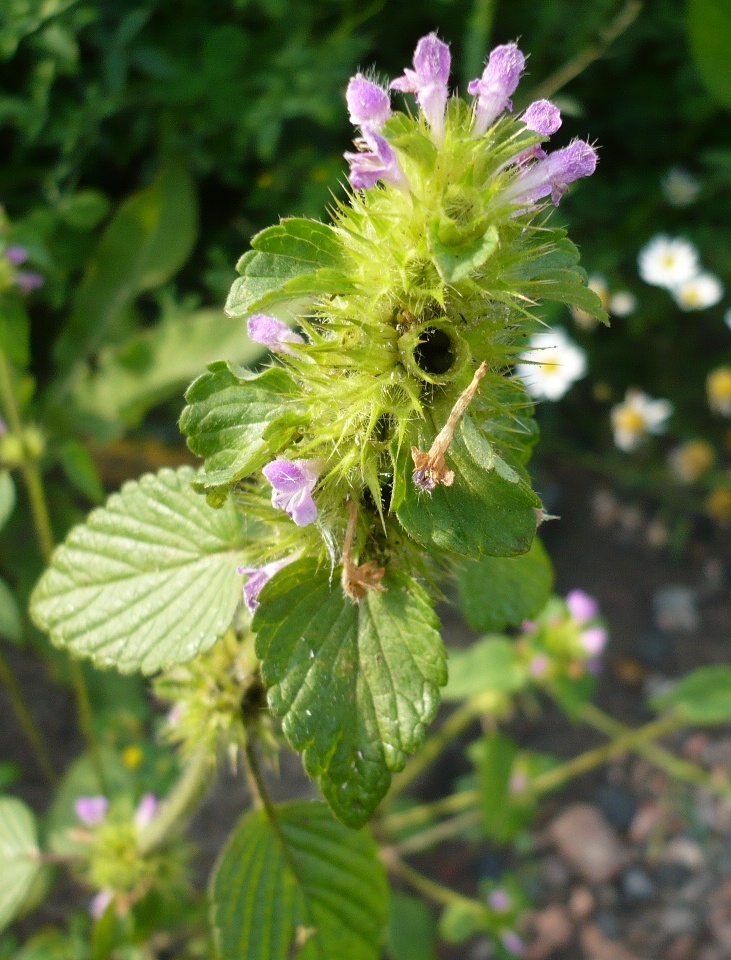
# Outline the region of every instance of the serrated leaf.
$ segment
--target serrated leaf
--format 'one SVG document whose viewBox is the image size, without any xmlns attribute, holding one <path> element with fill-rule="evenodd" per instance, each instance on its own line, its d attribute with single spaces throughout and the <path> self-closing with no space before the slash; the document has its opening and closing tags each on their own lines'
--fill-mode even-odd
<svg viewBox="0 0 731 960">
<path fill-rule="evenodd" d="M 343 266 L 343 248 L 333 227 L 320 222 L 303 218 L 286 218 L 276 225 L 264 229 L 251 240 L 253 250 L 288 258 L 306 265 L 309 271 L 312 267 L 321 268 Z"/>
<path fill-rule="evenodd" d="M 389 787 L 392 771 L 400 770 L 422 741 L 439 703 L 438 688 L 446 682 L 446 663 L 437 620 L 425 591 L 415 582 L 399 571 L 387 571 L 383 593 L 370 591 L 358 605 L 344 596 L 338 579 L 309 559 L 303 559 L 281 570 L 262 590 L 253 628 L 258 631 L 256 646 L 273 713 L 283 718 L 283 729 L 292 747 L 302 752 L 307 773 L 320 778 L 321 788 L 336 816 L 351 827 L 365 823 Z"/>
<path fill-rule="evenodd" d="M 728 52 L 731 41 L 731 7 L 727 0 L 689 0 L 687 11 L 689 36 L 692 55 L 696 66 L 707 89 L 716 100 L 731 110 L 731 79 L 728 68 Z"/>
<path fill-rule="evenodd" d="M 428 232 L 429 249 L 440 276 L 446 283 L 454 283 L 467 278 L 479 270 L 498 248 L 499 237 L 497 229 L 493 224 L 488 228 L 483 236 L 472 242 L 454 246 L 443 243 L 439 238 L 439 222 L 436 221 L 430 225 Z"/>
<path fill-rule="evenodd" d="M 300 801 L 276 806 L 277 830 L 273 828 L 263 811 L 249 813 L 241 820 L 222 853 L 211 883 L 212 923 L 220 960 L 331 960 L 336 957 L 346 957 L 350 960 L 377 960 L 384 934 L 387 905 L 387 880 L 374 843 L 367 833 L 351 831 L 335 821 L 324 804 Z"/>
<path fill-rule="evenodd" d="M 243 371 L 235 372 L 225 361 L 210 364 L 208 372 L 202 375 L 191 385 L 186 394 L 187 405 L 180 419 L 180 428 L 187 438 L 189 448 L 197 455 L 205 458 L 204 472 L 198 475 L 193 482 L 194 489 L 207 492 L 210 502 L 216 506 L 224 502 L 232 485 L 268 462 L 295 432 L 294 424 L 275 432 L 277 442 L 271 442 L 264 436 L 277 419 L 292 409 L 295 398 L 295 385 L 285 370 L 274 366 L 257 375 Z"/>
<path fill-rule="evenodd" d="M 0 530 L 4 527 L 12 513 L 15 507 L 16 501 L 16 494 L 15 485 L 12 476 L 8 470 L 2 470 L 0 473 Z"/>
<path fill-rule="evenodd" d="M 449 681 L 443 693 L 443 699 L 448 701 L 461 700 L 472 696 L 490 694 L 513 694 L 524 688 L 527 683 L 527 676 L 525 667 L 522 663 L 512 642 L 502 637 L 486 637 L 476 641 L 469 648 L 449 651 Z"/>
<path fill-rule="evenodd" d="M 50 633 L 52 642 L 79 656 L 89 657 L 101 666 L 114 666 L 124 673 L 139 669 L 148 674 L 175 663 L 184 662 L 212 646 L 228 627 L 241 597 L 241 582 L 235 567 L 243 560 L 240 550 L 243 542 L 242 521 L 231 504 L 215 511 L 189 486 L 195 472 L 186 466 L 176 471 L 167 469 L 125 484 L 119 493 L 111 496 L 104 507 L 92 511 L 84 525 L 74 528 L 54 554 L 49 569 L 44 573 L 32 596 L 31 611 L 37 625 Z"/>
<path fill-rule="evenodd" d="M 164 283 L 185 263 L 194 246 L 197 230 L 197 204 L 193 182 L 186 168 L 176 160 L 164 163 L 151 185 L 125 200 L 107 227 L 90 261 L 72 304 L 71 314 L 55 349 L 57 359 L 63 365 L 92 354 L 103 344 L 116 319 L 137 295 Z"/>
<path fill-rule="evenodd" d="M 126 428 L 137 426 L 152 407 L 179 393 L 212 362 L 222 356 L 242 364 L 252 363 L 263 355 L 265 348 L 249 339 L 242 325 L 233 323 L 219 310 L 201 310 L 185 316 L 174 316 L 151 328 L 136 334 L 120 345 L 104 350 L 100 355 L 97 363 L 75 387 L 73 397 L 75 406 L 94 431 L 94 435 L 107 440 L 121 435 Z"/>
<path fill-rule="evenodd" d="M 467 561 L 456 568 L 456 578 L 459 594 L 460 608 L 468 624 L 476 631 L 497 632 L 536 616 L 543 608 L 549 599 L 553 585 L 553 570 L 551 562 L 540 541 L 536 537 L 528 553 L 515 557 L 484 557 L 478 560 Z"/>
<path fill-rule="evenodd" d="M 4 929 L 22 910 L 34 886 L 43 872 L 38 844 L 36 820 L 32 812 L 22 801 L 9 797 L 0 797 L 0 930 Z"/>
<path fill-rule="evenodd" d="M 731 667 L 724 665 L 713 665 L 699 668 L 684 676 L 668 691 L 653 698 L 651 702 L 654 709 L 659 711 L 676 710 L 689 724 L 716 724 L 726 722 L 731 716 Z"/>
<path fill-rule="evenodd" d="M 413 465 L 410 454 L 411 439 L 403 444 L 395 480 L 391 507 L 407 532 L 418 541 L 465 557 L 478 558 L 483 555 L 510 556 L 529 550 L 536 530 L 536 508 L 540 506 L 540 500 L 521 477 L 493 451 L 487 441 L 477 450 L 468 426 L 469 418 L 463 418 L 447 453 L 447 463 L 456 475 L 452 486 L 439 485 L 430 493 L 420 491 L 412 481 Z M 417 425 L 413 444 L 423 451 L 429 450 L 437 430 L 428 430 L 423 421 Z"/>
<path fill-rule="evenodd" d="M 525 283 L 521 286 L 522 291 L 538 301 L 545 300 L 554 301 L 577 307 L 589 313 L 603 323 L 608 324 L 608 315 L 602 307 L 601 302 L 597 294 L 586 285 L 581 276 L 576 270 L 560 269 L 551 272 L 547 277 Z"/>
</svg>

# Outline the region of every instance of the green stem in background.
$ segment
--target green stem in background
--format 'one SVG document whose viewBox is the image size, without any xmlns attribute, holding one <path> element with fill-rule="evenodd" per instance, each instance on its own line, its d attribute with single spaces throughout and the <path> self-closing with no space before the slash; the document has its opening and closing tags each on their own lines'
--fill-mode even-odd
<svg viewBox="0 0 731 960">
<path fill-rule="evenodd" d="M 462 86 L 466 89 L 468 82 L 481 75 L 488 50 L 497 8 L 497 0 L 473 0 L 472 8 L 466 24 L 466 29 L 463 36 L 463 50 L 461 60 L 462 67 L 461 78 Z"/>
<path fill-rule="evenodd" d="M 439 730 L 432 736 L 425 741 L 419 752 L 407 764 L 402 771 L 393 778 L 392 786 L 384 804 L 390 805 L 396 797 L 402 793 L 443 751 L 449 743 L 462 733 L 474 720 L 484 712 L 479 699 L 470 699 L 451 714 Z"/>
<path fill-rule="evenodd" d="M 25 454 L 20 467 L 28 496 L 32 520 L 39 547 L 46 564 L 50 563 L 55 544 L 42 478 L 36 462 Z M 106 794 L 106 784 L 98 741 L 94 732 L 88 691 L 81 667 L 78 662 L 71 658 L 71 677 L 75 695 L 80 728 L 87 742 L 101 790 Z M 9 365 L 4 351 L 0 350 L 0 394 L 8 424 L 12 432 L 21 440 L 24 432 L 19 410 L 17 404 Z"/>
<path fill-rule="evenodd" d="M 245 750 L 245 757 L 248 782 L 253 795 L 255 807 L 264 810 L 271 826 L 280 841 L 283 842 L 276 810 L 263 779 L 251 729 L 248 729 Z"/>
<path fill-rule="evenodd" d="M 21 688 L 4 655 L 0 648 L 0 682 L 4 686 L 11 704 L 19 723 L 29 742 L 33 751 L 37 762 L 44 775 L 53 787 L 57 784 L 58 778 L 48 750 L 40 730 L 24 698 Z"/>
<path fill-rule="evenodd" d="M 180 831 L 189 817 L 205 795 L 212 781 L 212 774 L 215 768 L 215 759 L 208 746 L 201 746 L 194 751 L 186 763 L 180 777 L 160 805 L 154 818 L 141 834 L 138 848 L 141 856 L 146 856 L 164 846 L 170 838 Z"/>
<path fill-rule="evenodd" d="M 389 872 L 399 877 L 415 890 L 440 906 L 460 905 L 474 911 L 477 915 L 489 918 L 490 914 L 484 904 L 477 900 L 465 896 L 428 878 L 404 862 L 394 848 L 384 848 L 381 852 L 381 857 Z"/>
<path fill-rule="evenodd" d="M 631 26 L 642 10 L 643 0 L 629 0 L 612 20 L 600 31 L 596 41 L 588 46 L 549 76 L 540 84 L 531 91 L 530 101 L 553 96 L 597 60 L 601 58 L 614 41 Z"/>
</svg>

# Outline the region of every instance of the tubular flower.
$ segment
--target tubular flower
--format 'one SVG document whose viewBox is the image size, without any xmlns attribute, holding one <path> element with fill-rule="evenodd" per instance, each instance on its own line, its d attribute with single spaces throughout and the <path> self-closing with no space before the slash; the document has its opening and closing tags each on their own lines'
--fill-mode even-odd
<svg viewBox="0 0 731 960">
<path fill-rule="evenodd" d="M 258 596 L 265 584 L 280 570 L 293 561 L 293 556 L 274 561 L 259 567 L 251 567 L 241 566 L 237 568 L 238 573 L 244 575 L 248 578 L 243 591 L 245 604 L 251 613 L 255 612 L 259 604 Z"/>
<path fill-rule="evenodd" d="M 576 140 L 566 147 L 548 154 L 525 171 L 521 171 L 505 189 L 501 196 L 502 201 L 519 205 L 534 204 L 539 200 L 550 195 L 555 207 L 559 204 L 561 197 L 567 192 L 569 184 L 582 177 L 589 176 L 594 172 L 598 157 L 596 151 L 587 142 Z"/>
<path fill-rule="evenodd" d="M 441 143 L 444 132 L 444 117 L 448 95 L 448 83 L 451 61 L 448 45 L 438 39 L 434 32 L 420 40 L 417 45 L 413 60 L 414 69 L 405 68 L 403 76 L 398 78 L 391 83 L 391 88 L 403 92 L 414 93 L 424 117 L 431 128 L 436 140 Z"/>
<path fill-rule="evenodd" d="M 272 506 L 285 510 L 297 525 L 303 527 L 312 523 L 317 517 L 317 508 L 312 497 L 312 492 L 318 480 L 317 464 L 313 461 L 277 459 L 263 468 L 263 473 L 272 486 Z"/>
<path fill-rule="evenodd" d="M 525 57 L 514 42 L 494 48 L 481 77 L 470 82 L 467 91 L 478 98 L 474 110 L 474 135 L 481 136 L 494 121 L 506 110 L 512 110 L 511 96 L 516 90 L 525 66 Z"/>
<path fill-rule="evenodd" d="M 355 141 L 359 149 L 358 153 L 345 152 L 344 156 L 350 165 L 349 181 L 355 189 L 371 189 L 379 180 L 397 187 L 406 187 L 406 180 L 399 164 L 396 153 L 386 138 L 366 126 L 362 132 L 363 136 Z"/>
<path fill-rule="evenodd" d="M 291 343 L 304 344 L 303 338 L 291 330 L 284 322 L 265 314 L 256 314 L 249 318 L 247 326 L 249 336 L 252 341 L 264 345 L 274 352 L 290 354 L 294 352 L 286 345 Z"/>
<path fill-rule="evenodd" d="M 346 100 L 349 112 L 349 119 L 353 125 L 362 127 L 367 126 L 373 129 L 380 129 L 391 114 L 390 99 L 388 93 L 375 83 L 358 73 L 350 79 L 346 92 Z"/>
<path fill-rule="evenodd" d="M 83 796 L 78 798 L 75 802 L 74 807 L 77 817 L 87 826 L 96 826 L 104 820 L 109 806 L 109 800 L 104 796 Z"/>
</svg>

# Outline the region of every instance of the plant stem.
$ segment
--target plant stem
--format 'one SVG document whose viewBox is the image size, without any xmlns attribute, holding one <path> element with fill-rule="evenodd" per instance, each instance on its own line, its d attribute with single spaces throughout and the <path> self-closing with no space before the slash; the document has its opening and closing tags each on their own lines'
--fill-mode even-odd
<svg viewBox="0 0 731 960">
<path fill-rule="evenodd" d="M 171 836 L 181 829 L 184 822 L 204 796 L 212 780 L 211 775 L 215 767 L 215 759 L 207 746 L 201 746 L 194 751 L 187 762 L 179 778 L 161 804 L 154 818 L 141 834 L 138 848 L 140 855 L 145 856 L 164 846 Z"/>
<path fill-rule="evenodd" d="M 476 806 L 479 802 L 479 790 L 466 790 L 448 796 L 427 804 L 421 804 L 405 811 L 384 816 L 378 823 L 379 828 L 392 835 L 402 830 L 418 827 L 433 823 L 439 816 L 457 813 Z"/>
<path fill-rule="evenodd" d="M 55 543 L 41 474 L 35 461 L 25 454 L 20 466 L 28 497 L 32 520 L 39 548 L 46 564 L 50 563 Z M 106 785 L 99 744 L 93 729 L 91 708 L 88 691 L 81 667 L 74 658 L 70 657 L 71 677 L 75 695 L 79 727 L 86 740 L 101 790 L 106 794 Z M 21 440 L 23 435 L 23 426 L 13 388 L 9 365 L 4 351 L 0 350 L 0 394 L 11 431 Z"/>
<path fill-rule="evenodd" d="M 415 890 L 439 905 L 446 906 L 457 904 L 470 908 L 480 915 L 489 916 L 488 912 L 484 905 L 477 900 L 465 896 L 425 876 L 404 862 L 397 851 L 393 848 L 384 848 L 381 852 L 381 856 L 389 871 L 402 879 Z"/>
<path fill-rule="evenodd" d="M 37 763 L 50 784 L 54 787 L 58 782 L 58 777 L 41 732 L 26 702 L 17 680 L 0 648 L 0 682 L 5 688 L 11 704 L 19 723 L 29 742 L 34 753 Z"/>
<path fill-rule="evenodd" d="M 391 789 L 384 803 L 390 805 L 396 797 L 400 794 L 440 755 L 449 743 L 463 732 L 473 720 L 483 712 L 481 705 L 478 701 L 470 699 L 464 704 L 452 713 L 442 726 L 436 733 L 425 741 L 420 751 L 407 764 L 401 772 L 394 777 Z"/>
<path fill-rule="evenodd" d="M 627 0 L 626 4 L 619 12 L 599 33 L 597 40 L 588 46 L 549 76 L 531 92 L 531 100 L 551 97 L 578 76 L 594 62 L 602 57 L 611 44 L 632 24 L 642 10 L 643 0 Z"/>
</svg>

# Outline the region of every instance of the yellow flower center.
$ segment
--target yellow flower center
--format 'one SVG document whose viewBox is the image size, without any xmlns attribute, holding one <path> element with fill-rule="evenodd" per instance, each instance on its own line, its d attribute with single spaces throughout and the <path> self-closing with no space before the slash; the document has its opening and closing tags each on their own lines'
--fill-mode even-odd
<svg viewBox="0 0 731 960">
<path fill-rule="evenodd" d="M 616 424 L 619 429 L 635 434 L 645 431 L 645 421 L 642 415 L 635 409 L 631 407 L 624 407 L 617 410 L 616 415 Z"/>
</svg>

